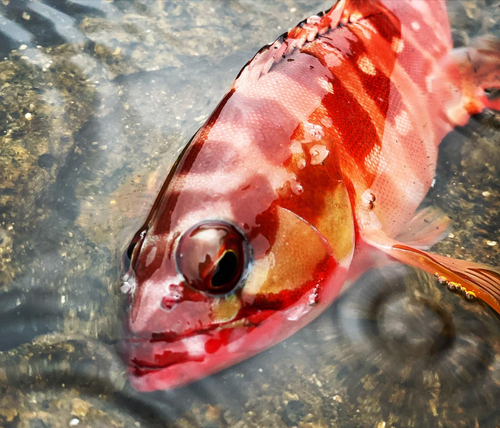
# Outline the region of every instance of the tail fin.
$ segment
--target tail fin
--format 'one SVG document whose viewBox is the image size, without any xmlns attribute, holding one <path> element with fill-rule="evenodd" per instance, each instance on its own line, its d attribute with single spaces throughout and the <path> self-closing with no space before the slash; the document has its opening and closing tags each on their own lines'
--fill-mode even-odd
<svg viewBox="0 0 500 428">
<path fill-rule="evenodd" d="M 469 116 L 480 113 L 486 108 L 500 111 L 500 39 L 492 35 L 478 37 L 470 47 L 454 49 L 444 63 L 449 76 L 456 82 L 456 86 L 461 89 L 462 95 L 462 108 Z M 457 124 L 463 124 L 468 118 L 451 116 L 450 119 Z"/>
<path fill-rule="evenodd" d="M 474 66 L 478 70 L 477 74 L 479 82 L 479 88 L 483 104 L 487 108 L 500 111 L 500 39 L 492 35 L 488 35 L 476 40 L 474 47 L 475 51 Z"/>
</svg>

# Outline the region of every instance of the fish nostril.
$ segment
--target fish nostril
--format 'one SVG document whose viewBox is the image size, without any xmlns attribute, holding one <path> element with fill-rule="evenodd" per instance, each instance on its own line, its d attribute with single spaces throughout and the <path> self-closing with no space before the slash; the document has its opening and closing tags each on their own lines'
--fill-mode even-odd
<svg viewBox="0 0 500 428">
<path fill-rule="evenodd" d="M 176 283 L 172 283 L 168 285 L 166 294 L 161 300 L 160 304 L 161 308 L 168 312 L 172 311 L 175 307 L 181 300 L 183 295 L 182 288 L 181 284 Z"/>
<path fill-rule="evenodd" d="M 178 299 L 176 299 L 170 296 L 166 296 L 162 298 L 161 303 L 161 308 L 168 312 L 172 311 L 175 307 L 177 304 Z"/>
</svg>

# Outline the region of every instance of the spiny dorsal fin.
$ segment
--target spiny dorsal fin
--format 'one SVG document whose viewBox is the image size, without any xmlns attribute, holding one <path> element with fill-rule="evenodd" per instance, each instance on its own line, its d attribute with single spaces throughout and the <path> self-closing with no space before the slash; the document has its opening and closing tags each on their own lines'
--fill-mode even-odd
<svg viewBox="0 0 500 428">
<path fill-rule="evenodd" d="M 341 23 L 345 24 L 349 22 L 355 22 L 360 19 L 365 18 L 381 9 L 382 6 L 380 0 L 346 0 L 343 10 L 341 19 Z"/>
<path fill-rule="evenodd" d="M 346 25 L 351 22 L 355 22 L 368 16 L 384 8 L 379 0 L 339 0 L 330 10 L 311 16 L 286 33 L 281 36 L 273 43 L 266 46 L 260 50 L 241 72 L 235 82 L 236 87 L 241 79 L 245 81 L 257 79 L 268 72 L 272 66 L 280 61 L 295 50 L 303 47 L 306 43 L 311 42 L 321 35 L 342 25 Z"/>
</svg>

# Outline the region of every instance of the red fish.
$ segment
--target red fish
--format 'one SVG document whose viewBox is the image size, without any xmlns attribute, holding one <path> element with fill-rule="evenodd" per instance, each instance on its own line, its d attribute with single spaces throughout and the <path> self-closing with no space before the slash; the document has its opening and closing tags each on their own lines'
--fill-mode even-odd
<svg viewBox="0 0 500 428">
<path fill-rule="evenodd" d="M 453 51 L 445 0 L 341 0 L 327 12 L 312 16 L 258 52 L 240 73 L 227 95 L 185 149 L 170 172 L 143 227 L 138 231 L 127 252 L 123 289 L 130 298 L 124 343 L 130 381 L 140 391 L 176 388 L 208 375 L 251 356 L 283 340 L 318 316 L 370 263 L 374 254 L 384 254 L 437 275 L 440 281 L 463 291 L 469 298 L 478 297 L 500 313 L 500 272 L 492 268 L 427 252 L 427 248 L 447 234 L 449 219 L 435 207 L 415 212 L 431 186 L 434 177 L 439 143 L 448 132 L 485 108 L 500 109 L 500 100 L 487 96 L 487 90 L 500 87 L 500 43 L 492 38 L 481 39 L 475 47 Z"/>
</svg>

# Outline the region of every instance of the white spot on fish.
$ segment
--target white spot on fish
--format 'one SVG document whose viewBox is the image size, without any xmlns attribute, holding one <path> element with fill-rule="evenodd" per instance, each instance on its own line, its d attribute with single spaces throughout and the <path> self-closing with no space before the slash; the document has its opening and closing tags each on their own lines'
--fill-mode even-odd
<svg viewBox="0 0 500 428">
<path fill-rule="evenodd" d="M 420 24 L 416 21 L 415 21 L 411 23 L 411 26 L 414 31 L 419 31 L 421 27 L 420 28 Z"/>
<path fill-rule="evenodd" d="M 304 128 L 307 134 L 315 140 L 319 140 L 318 141 L 322 139 L 324 135 L 323 127 L 320 125 L 313 124 L 308 122 L 304 122 Z"/>
<path fill-rule="evenodd" d="M 376 173 L 377 171 L 380 158 L 381 151 L 381 147 L 378 145 L 374 145 L 372 149 L 369 154 L 365 157 L 365 166 L 368 170 L 368 171 L 372 173 Z"/>
<path fill-rule="evenodd" d="M 375 76 L 377 72 L 375 67 L 371 60 L 366 56 L 364 55 L 358 59 L 357 64 L 360 69 L 366 74 L 373 76 Z"/>
<path fill-rule="evenodd" d="M 204 355 L 205 351 L 205 344 L 207 336 L 196 335 L 183 339 L 181 342 L 184 346 L 189 356 Z"/>
<path fill-rule="evenodd" d="M 307 305 L 297 305 L 297 307 L 293 307 L 287 311 L 285 313 L 285 317 L 290 321 L 296 321 L 302 317 L 308 312 L 311 310 L 311 306 Z"/>
<path fill-rule="evenodd" d="M 307 24 L 315 24 L 320 22 L 321 18 L 317 15 L 313 15 L 308 18 L 307 19 Z"/>
<path fill-rule="evenodd" d="M 156 246 L 153 246 L 147 256 L 145 265 L 146 269 L 154 260 L 156 255 Z"/>
<path fill-rule="evenodd" d="M 363 14 L 362 13 L 358 11 L 353 11 L 349 16 L 349 21 L 353 23 L 354 23 L 362 19 L 363 18 Z"/>
<path fill-rule="evenodd" d="M 394 52 L 399 54 L 400 53 L 402 52 L 405 46 L 404 42 L 402 39 L 395 37 L 392 40 L 392 42 L 391 47 Z"/>
<path fill-rule="evenodd" d="M 361 194 L 361 199 L 364 205 L 368 207 L 375 202 L 376 199 L 374 193 L 369 189 L 365 191 L 364 191 L 362 195 Z"/>
<path fill-rule="evenodd" d="M 298 161 L 297 165 L 300 170 L 304 169 L 306 167 L 306 163 L 305 158 L 304 160 L 303 158 Z"/>
<path fill-rule="evenodd" d="M 289 181 L 291 188 L 292 192 L 297 195 L 299 195 L 303 193 L 304 192 L 304 188 L 303 187 L 297 180 L 296 176 L 294 175 L 292 180 Z"/>
<path fill-rule="evenodd" d="M 326 116 L 321 119 L 322 126 L 323 125 L 325 126 L 323 127 L 329 128 L 333 126 L 333 122 L 331 118 L 328 116 Z"/>
<path fill-rule="evenodd" d="M 435 79 L 434 76 L 430 75 L 426 77 L 426 87 L 428 92 L 431 93 L 433 92 L 433 83 Z"/>
<path fill-rule="evenodd" d="M 329 154 L 329 150 L 327 149 L 325 145 L 315 145 L 310 149 L 311 159 L 311 165 L 315 165 L 322 164 Z"/>
<path fill-rule="evenodd" d="M 178 284 L 174 283 L 169 283 L 167 287 L 167 296 L 172 300 L 179 301 L 182 297 L 182 288 L 178 282 Z"/>
<path fill-rule="evenodd" d="M 415 185 L 408 187 L 402 187 L 401 185 L 404 181 L 398 184 L 400 188 L 406 195 L 408 201 L 413 204 L 419 204 L 425 195 L 426 191 L 424 190 L 424 186 L 417 176 L 410 174 L 408 178 Z"/>
<path fill-rule="evenodd" d="M 370 22 L 369 20 L 362 20 L 364 21 L 360 21 L 359 26 L 362 32 L 364 37 L 369 40 L 371 39 L 372 35 L 377 33 L 377 31 L 374 27 Z"/>
<path fill-rule="evenodd" d="M 325 57 L 325 59 L 326 63 L 329 68 L 335 67 L 340 65 L 342 61 L 341 60 L 341 59 L 337 53 L 328 53 Z"/>
<path fill-rule="evenodd" d="M 403 110 L 399 115 L 395 117 L 396 131 L 401 135 L 407 135 L 412 129 L 412 125 L 407 112 Z"/>
<path fill-rule="evenodd" d="M 334 92 L 333 87 L 330 81 L 327 79 L 323 77 L 322 77 L 318 79 L 318 81 L 319 85 L 325 90 L 330 93 L 332 93 Z"/>
<path fill-rule="evenodd" d="M 303 154 L 302 144 L 300 142 L 296 141 L 294 141 L 290 146 L 290 150 L 292 154 Z"/>
<path fill-rule="evenodd" d="M 303 194 L 304 190 L 303 186 L 299 183 L 295 183 L 295 185 L 292 185 L 292 191 L 297 195 Z"/>
</svg>

